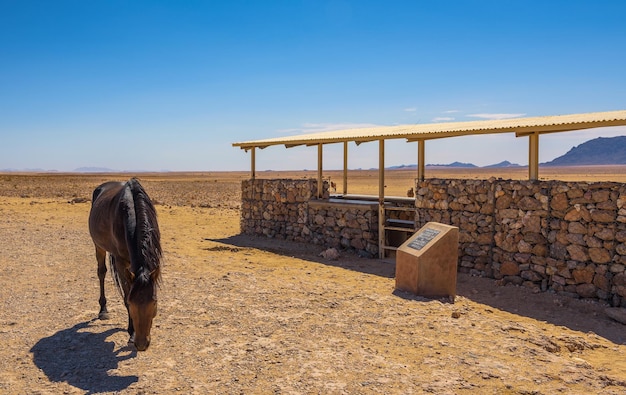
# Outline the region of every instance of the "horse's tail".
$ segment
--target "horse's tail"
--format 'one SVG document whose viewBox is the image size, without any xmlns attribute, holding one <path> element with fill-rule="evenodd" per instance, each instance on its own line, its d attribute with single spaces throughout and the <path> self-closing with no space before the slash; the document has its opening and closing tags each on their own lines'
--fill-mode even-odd
<svg viewBox="0 0 626 395">
<path fill-rule="evenodd" d="M 135 214 L 127 216 L 127 237 L 131 236 L 128 244 L 131 257 L 131 269 L 135 276 L 135 279 L 141 281 L 148 281 L 151 275 L 155 275 L 154 280 L 160 282 L 160 268 L 162 256 L 162 250 L 160 242 L 160 232 L 157 220 L 156 210 L 151 200 L 139 182 L 136 178 L 132 178 L 126 183 L 127 195 L 133 201 L 129 203 L 129 209 Z"/>
</svg>

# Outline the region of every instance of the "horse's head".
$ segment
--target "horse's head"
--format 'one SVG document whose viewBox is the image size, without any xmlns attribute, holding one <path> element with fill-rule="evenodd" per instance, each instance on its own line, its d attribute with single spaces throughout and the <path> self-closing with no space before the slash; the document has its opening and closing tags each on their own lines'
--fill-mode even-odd
<svg viewBox="0 0 626 395">
<path fill-rule="evenodd" d="M 134 332 L 134 344 L 138 351 L 143 351 L 147 349 L 150 343 L 151 338 L 150 334 L 153 320 L 157 313 L 157 306 L 156 287 L 155 282 L 151 281 L 144 282 L 140 281 L 135 281 L 129 293 L 127 298 L 129 315 L 132 321 Z"/>
</svg>

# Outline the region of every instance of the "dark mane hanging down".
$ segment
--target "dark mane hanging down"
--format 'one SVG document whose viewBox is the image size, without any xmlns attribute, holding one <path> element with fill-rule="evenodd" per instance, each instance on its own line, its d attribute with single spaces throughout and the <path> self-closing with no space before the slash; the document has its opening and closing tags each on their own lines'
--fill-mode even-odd
<svg viewBox="0 0 626 395">
<path fill-rule="evenodd" d="M 129 243 L 129 248 L 133 244 L 136 248 L 130 254 L 136 259 L 131 259 L 131 269 L 135 276 L 135 281 L 142 283 L 148 283 L 151 277 L 158 284 L 161 279 L 161 267 L 162 251 L 160 241 L 160 231 L 158 226 L 156 210 L 149 197 L 138 181 L 134 177 L 128 181 L 126 186 L 129 190 L 132 197 L 133 204 L 132 208 L 135 214 L 134 229 L 131 236 L 133 243 Z"/>
</svg>

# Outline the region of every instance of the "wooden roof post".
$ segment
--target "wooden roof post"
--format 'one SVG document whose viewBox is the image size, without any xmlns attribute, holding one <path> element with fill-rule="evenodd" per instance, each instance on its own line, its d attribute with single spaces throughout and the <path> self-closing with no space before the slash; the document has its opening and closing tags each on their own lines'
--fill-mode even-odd
<svg viewBox="0 0 626 395">
<path fill-rule="evenodd" d="M 256 163 L 255 152 L 256 152 L 255 149 L 257 147 L 252 147 L 251 150 L 251 179 L 254 180 L 256 176 L 256 168 L 255 161 Z"/>
<path fill-rule="evenodd" d="M 322 172 L 323 164 L 322 166 L 323 158 L 323 144 L 319 143 L 321 144 L 318 144 L 318 169 L 317 196 L 319 199 L 323 198 L 323 185 Z"/>
<path fill-rule="evenodd" d="M 343 195 L 347 195 L 347 185 L 348 165 L 348 143 L 346 140 L 343 144 Z"/>
<path fill-rule="evenodd" d="M 385 192 L 384 188 L 385 184 L 385 140 L 380 138 L 379 143 L 379 202 L 384 202 Z"/>
<path fill-rule="evenodd" d="M 539 133 L 530 133 L 529 136 L 529 180 L 534 181 L 538 180 L 538 175 L 539 157 L 538 153 L 539 147 Z"/>
<path fill-rule="evenodd" d="M 421 139 L 419 140 L 418 141 L 418 156 L 417 175 L 418 181 L 424 181 L 425 177 L 425 140 Z"/>
<path fill-rule="evenodd" d="M 385 254 L 385 227 L 384 229 L 385 221 L 385 211 L 384 202 L 385 192 L 384 188 L 385 184 L 385 148 L 384 139 L 380 139 L 379 142 L 379 211 L 378 216 L 379 224 L 378 228 L 379 238 L 379 258 L 384 260 Z"/>
</svg>

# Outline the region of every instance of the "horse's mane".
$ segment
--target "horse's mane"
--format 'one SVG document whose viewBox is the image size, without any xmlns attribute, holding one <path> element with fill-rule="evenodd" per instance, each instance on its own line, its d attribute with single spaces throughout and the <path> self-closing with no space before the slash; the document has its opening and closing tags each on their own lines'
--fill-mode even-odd
<svg viewBox="0 0 626 395">
<path fill-rule="evenodd" d="M 156 210 L 151 200 L 137 179 L 133 178 L 126 183 L 126 188 L 129 188 L 132 197 L 135 216 L 134 245 L 128 247 L 136 251 L 131 251 L 131 255 L 135 255 L 135 259 L 131 259 L 131 269 L 135 276 L 135 281 L 146 284 L 150 281 L 151 273 L 157 284 L 161 281 L 161 268 L 162 250 L 160 242 L 160 231 L 158 226 Z"/>
</svg>

